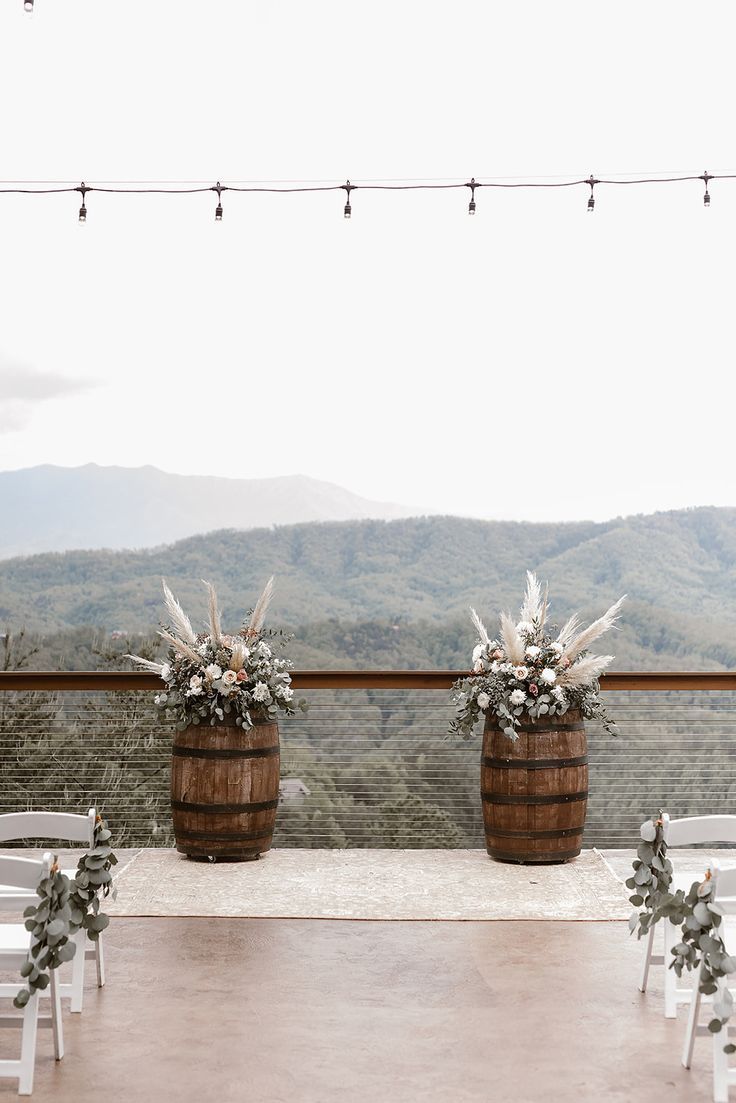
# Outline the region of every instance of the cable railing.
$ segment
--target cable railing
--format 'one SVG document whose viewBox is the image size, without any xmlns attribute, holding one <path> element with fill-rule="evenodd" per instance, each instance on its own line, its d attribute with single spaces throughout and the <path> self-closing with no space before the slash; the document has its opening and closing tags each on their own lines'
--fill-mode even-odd
<svg viewBox="0 0 736 1103">
<path fill-rule="evenodd" d="M 452 709 L 446 692 L 462 671 L 294 671 L 293 688 L 309 700 L 309 712 L 280 720 L 283 790 L 274 845 L 320 847 L 479 847 L 484 844 L 478 782 L 481 731 L 466 743 L 447 736 Z M 162 685 L 156 676 L 132 672 L 0 671 L 0 812 L 34 807 L 83 808 L 93 803 L 103 808 L 114 826 L 118 845 L 168 846 L 172 842 L 168 787 L 172 728 L 158 716 L 149 695 Z M 589 722 L 590 796 L 585 846 L 634 846 L 641 820 L 663 806 L 673 815 L 736 810 L 736 672 L 613 672 L 600 679 L 607 707 L 619 728 L 618 738 L 608 735 L 597 723 Z"/>
</svg>

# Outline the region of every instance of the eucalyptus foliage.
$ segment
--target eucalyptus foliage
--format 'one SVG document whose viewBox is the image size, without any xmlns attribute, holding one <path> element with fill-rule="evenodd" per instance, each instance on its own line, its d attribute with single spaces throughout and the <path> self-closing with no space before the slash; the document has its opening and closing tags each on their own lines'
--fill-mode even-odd
<svg viewBox="0 0 736 1103">
<path fill-rule="evenodd" d="M 687 893 L 682 889 L 671 892 L 673 868 L 668 858 L 662 820 L 660 816 L 644 822 L 640 828 L 641 839 L 633 865 L 634 875 L 626 881 L 626 886 L 634 891 L 629 900 L 636 907 L 629 920 L 629 928 L 641 939 L 657 922 L 664 919 L 681 928 L 681 939 L 672 949 L 673 959 L 666 967 L 673 968 L 679 978 L 685 970 L 694 970 L 701 966 L 699 989 L 702 994 L 716 996 L 713 1007 L 714 1016 L 707 1025 L 711 1033 L 718 1033 L 725 1027 L 733 1011 L 733 997 L 726 986 L 720 991 L 717 980 L 736 971 L 736 958 L 728 954 L 719 929 L 723 913 L 721 907 L 712 900 L 713 883 L 709 870 L 702 882 L 694 881 Z M 729 1043 L 723 1047 L 726 1053 L 736 1053 L 736 1045 Z"/>
<path fill-rule="evenodd" d="M 75 957 L 77 946 L 72 937 L 83 928 L 91 941 L 98 941 L 101 932 L 109 925 L 109 917 L 101 912 L 99 896 L 117 895 L 111 884 L 112 880 L 111 869 L 118 861 L 110 846 L 111 833 L 105 820 L 98 815 L 95 823 L 93 847 L 79 859 L 76 876 L 71 880 L 61 872 L 56 857 L 47 877 L 42 878 L 37 889 L 40 902 L 24 909 L 25 927 L 32 935 L 28 961 L 20 969 L 27 986 L 19 991 L 14 1000 L 15 1007 L 23 1008 L 33 992 L 45 989 L 49 983 L 49 972 Z"/>
</svg>

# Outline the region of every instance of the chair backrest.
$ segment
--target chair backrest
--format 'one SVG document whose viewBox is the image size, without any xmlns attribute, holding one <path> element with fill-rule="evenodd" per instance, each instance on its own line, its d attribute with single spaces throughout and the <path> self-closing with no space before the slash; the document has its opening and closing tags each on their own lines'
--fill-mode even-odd
<svg viewBox="0 0 736 1103">
<path fill-rule="evenodd" d="M 701 843 L 714 843 L 721 842 L 736 843 L 736 815 L 709 815 L 671 820 L 667 813 L 662 813 L 664 837 L 668 847 L 684 846 Z"/>
<path fill-rule="evenodd" d="M 728 900 L 733 901 L 736 896 L 736 867 L 722 868 L 717 859 L 712 859 L 709 864 L 710 871 L 715 885 L 713 896 L 713 901 L 724 901 Z"/>
<path fill-rule="evenodd" d="M 21 839 L 40 838 L 55 839 L 84 843 L 89 847 L 93 847 L 96 812 L 92 807 L 86 815 L 57 812 L 30 811 L 0 815 L 0 842 L 13 841 Z"/>
<path fill-rule="evenodd" d="M 35 891 L 40 881 L 50 870 L 54 860 L 52 853 L 46 853 L 41 860 L 6 856 L 0 856 L 0 884 L 17 889 Z"/>
</svg>

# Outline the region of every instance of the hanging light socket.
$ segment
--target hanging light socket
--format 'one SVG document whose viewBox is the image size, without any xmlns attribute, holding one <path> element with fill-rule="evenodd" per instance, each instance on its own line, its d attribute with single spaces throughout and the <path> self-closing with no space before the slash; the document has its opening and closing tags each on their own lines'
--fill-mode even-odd
<svg viewBox="0 0 736 1103">
<path fill-rule="evenodd" d="M 350 199 L 350 194 L 352 190 L 355 190 L 356 186 L 352 186 L 348 178 L 346 184 L 339 186 L 346 191 L 346 202 L 344 208 L 344 219 L 351 219 L 352 209 Z"/>
<path fill-rule="evenodd" d="M 223 210 L 221 202 L 221 193 L 223 189 L 219 180 L 212 190 L 217 191 L 218 201 L 215 213 L 215 222 L 222 222 Z"/>
<path fill-rule="evenodd" d="M 473 176 L 470 181 L 466 186 L 471 189 L 471 198 L 468 207 L 468 215 L 474 216 L 476 212 L 475 189 L 479 186 L 476 182 Z"/>
<path fill-rule="evenodd" d="M 599 182 L 598 180 L 594 178 L 591 173 L 590 178 L 586 181 L 589 185 L 591 189 L 591 193 L 587 203 L 587 210 L 589 213 L 594 211 L 595 207 L 594 188 L 595 184 Z"/>
<path fill-rule="evenodd" d="M 706 170 L 701 178 L 704 182 L 705 188 L 703 199 L 704 207 L 708 208 L 710 205 L 710 195 L 708 189 L 708 184 L 709 180 L 713 178 Z"/>
<path fill-rule="evenodd" d="M 90 189 L 82 182 L 76 190 L 80 192 L 82 196 L 82 201 L 78 217 L 79 223 L 83 225 L 86 223 L 87 213 L 86 203 L 85 200 L 86 194 Z"/>
</svg>

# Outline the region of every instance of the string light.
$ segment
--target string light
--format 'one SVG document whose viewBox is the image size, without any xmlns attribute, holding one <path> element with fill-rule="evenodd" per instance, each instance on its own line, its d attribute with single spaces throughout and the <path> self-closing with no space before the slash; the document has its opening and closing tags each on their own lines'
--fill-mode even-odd
<svg viewBox="0 0 736 1103">
<path fill-rule="evenodd" d="M 471 189 L 471 198 L 468 207 L 468 215 L 474 216 L 476 212 L 475 192 L 475 188 L 479 186 L 476 182 L 474 177 L 472 177 L 470 182 L 466 186 Z"/>
<path fill-rule="evenodd" d="M 90 189 L 82 182 L 80 186 L 76 190 L 80 192 L 82 196 L 82 203 L 79 212 L 79 223 L 83 225 L 86 223 L 87 212 L 85 200 L 86 194 Z"/>
<path fill-rule="evenodd" d="M 594 186 L 624 186 L 674 183 L 698 180 L 705 184 L 704 205 L 710 207 L 709 184 L 711 180 L 736 179 L 736 174 L 711 174 L 707 172 L 697 175 L 663 176 L 631 179 L 599 178 L 592 176 L 580 179 L 530 178 L 516 182 L 502 177 L 480 182 L 473 177 L 468 181 L 446 182 L 400 182 L 352 184 L 349 179 L 343 184 L 288 184 L 262 185 L 255 183 L 223 185 L 219 180 L 215 185 L 173 182 L 173 187 L 153 182 L 142 186 L 85 185 L 74 185 L 58 181 L 38 182 L 0 181 L 0 195 L 7 194 L 41 195 L 80 192 L 82 199 L 79 215 L 80 224 L 87 222 L 86 193 L 101 192 L 111 194 L 180 194 L 217 193 L 216 222 L 222 221 L 223 211 L 221 196 L 224 191 L 252 194 L 260 193 L 281 194 L 344 191 L 346 200 L 343 210 L 344 218 L 350 219 L 352 215 L 351 193 L 355 190 L 394 191 L 439 190 L 469 188 L 471 193 L 468 209 L 469 216 L 476 213 L 475 189 L 479 188 L 512 189 L 590 187 L 590 193 L 587 203 L 587 212 L 595 210 Z"/>
<path fill-rule="evenodd" d="M 344 219 L 351 219 L 352 210 L 350 200 L 350 194 L 352 190 L 355 190 L 355 186 L 351 184 L 349 178 L 344 185 L 340 187 L 346 191 L 346 202 L 344 208 Z"/>
<path fill-rule="evenodd" d="M 587 210 L 589 213 L 594 211 L 595 206 L 594 189 L 595 184 L 599 182 L 591 175 L 587 182 L 590 186 L 591 191 L 587 206 Z"/>
<path fill-rule="evenodd" d="M 29 13 L 33 13 L 34 9 L 34 0 L 24 0 L 24 10 Z"/>
</svg>

